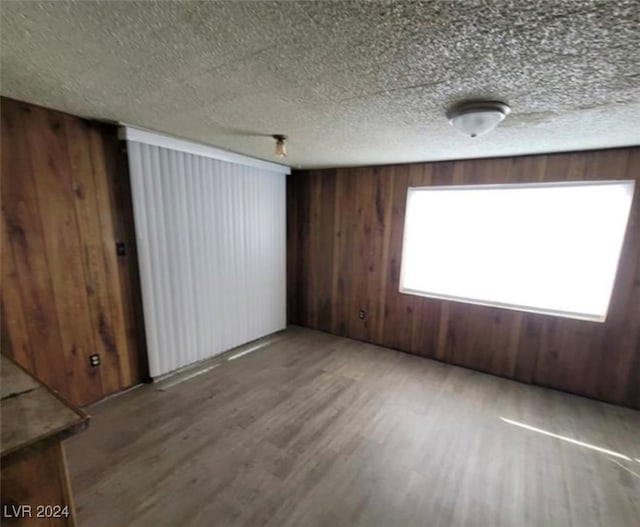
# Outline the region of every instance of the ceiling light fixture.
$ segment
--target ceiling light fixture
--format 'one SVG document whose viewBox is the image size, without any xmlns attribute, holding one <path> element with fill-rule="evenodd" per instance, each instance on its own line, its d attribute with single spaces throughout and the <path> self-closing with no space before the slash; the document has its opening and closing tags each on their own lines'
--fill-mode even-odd
<svg viewBox="0 0 640 527">
<path fill-rule="evenodd" d="M 472 138 L 485 134 L 492 130 L 511 112 L 511 108 L 507 104 L 497 101 L 470 101 L 455 105 L 448 110 L 446 115 L 451 125 L 457 129 L 462 133 Z"/>
<path fill-rule="evenodd" d="M 275 157 L 283 158 L 287 156 L 286 146 L 285 144 L 286 136 L 277 134 L 272 136 L 276 140 L 275 153 Z"/>
</svg>

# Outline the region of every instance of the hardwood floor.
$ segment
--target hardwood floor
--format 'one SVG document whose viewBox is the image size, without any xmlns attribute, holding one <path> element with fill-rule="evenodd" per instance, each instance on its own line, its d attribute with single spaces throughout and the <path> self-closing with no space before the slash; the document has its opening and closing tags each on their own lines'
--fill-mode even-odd
<svg viewBox="0 0 640 527">
<path fill-rule="evenodd" d="M 356 526 L 577 526 L 637 527 L 640 516 L 640 412 L 496 377 L 316 331 L 291 327 L 260 349 L 227 362 L 228 354 L 210 363 L 211 369 L 177 384 L 175 378 L 142 387 L 90 408 L 93 418 L 90 429 L 65 443 L 80 526 Z"/>
</svg>

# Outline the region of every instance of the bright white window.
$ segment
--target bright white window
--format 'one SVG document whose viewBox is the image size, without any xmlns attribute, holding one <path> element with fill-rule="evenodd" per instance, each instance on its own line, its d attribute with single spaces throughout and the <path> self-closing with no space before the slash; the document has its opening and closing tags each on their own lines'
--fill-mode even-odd
<svg viewBox="0 0 640 527">
<path fill-rule="evenodd" d="M 597 181 L 557 183 L 408 188 L 400 288 L 403 293 L 597 321 L 605 321 L 634 191 L 634 181 Z"/>
</svg>

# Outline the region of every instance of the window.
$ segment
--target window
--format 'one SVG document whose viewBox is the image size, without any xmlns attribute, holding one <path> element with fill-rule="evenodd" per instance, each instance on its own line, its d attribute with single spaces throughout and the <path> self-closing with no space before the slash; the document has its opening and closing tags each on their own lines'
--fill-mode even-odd
<svg viewBox="0 0 640 527">
<path fill-rule="evenodd" d="M 400 287 L 403 293 L 597 321 L 605 320 L 628 218 L 634 187 L 634 181 L 597 181 L 585 182 L 408 188 Z"/>
</svg>

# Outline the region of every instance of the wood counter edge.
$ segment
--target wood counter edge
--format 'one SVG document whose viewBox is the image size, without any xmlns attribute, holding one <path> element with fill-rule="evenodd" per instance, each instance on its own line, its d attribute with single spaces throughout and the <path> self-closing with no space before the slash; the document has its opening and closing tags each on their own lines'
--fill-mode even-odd
<svg viewBox="0 0 640 527">
<path fill-rule="evenodd" d="M 63 397 L 58 391 L 47 386 L 43 383 L 10 357 L 6 355 L 2 354 L 2 358 L 7 359 L 24 373 L 36 381 L 41 387 L 47 391 L 78 416 L 78 420 L 72 422 L 67 425 L 57 428 L 42 436 L 33 439 L 6 451 L 1 451 L 0 458 L 3 467 L 20 459 L 38 449 L 47 447 L 53 443 L 60 442 L 88 428 L 91 417 L 88 413 L 74 405 Z"/>
</svg>

